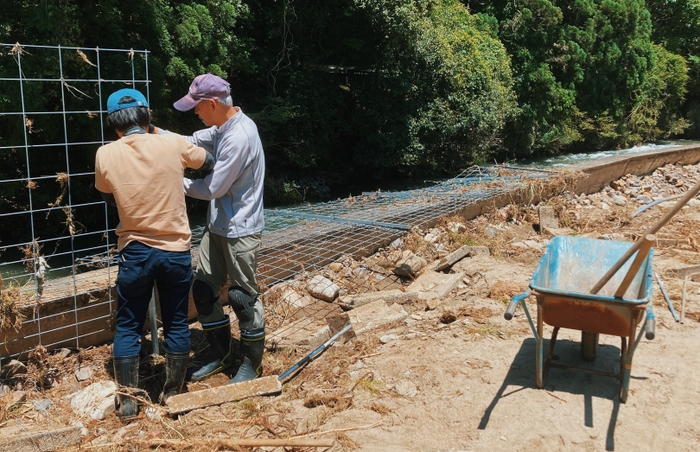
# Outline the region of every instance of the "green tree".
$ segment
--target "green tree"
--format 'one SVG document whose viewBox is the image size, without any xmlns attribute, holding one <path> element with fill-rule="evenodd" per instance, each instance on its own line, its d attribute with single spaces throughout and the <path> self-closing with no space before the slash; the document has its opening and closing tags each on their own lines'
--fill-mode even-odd
<svg viewBox="0 0 700 452">
<path fill-rule="evenodd" d="M 519 104 L 524 113 L 509 127 L 509 147 L 515 150 L 516 155 L 556 153 L 631 145 L 661 137 L 670 129 L 682 127 L 683 121 L 676 113 L 684 95 L 685 66 L 671 54 L 651 44 L 651 17 L 642 0 L 583 0 L 571 2 L 543 0 L 518 0 L 514 2 L 501 1 L 472 4 L 475 11 L 495 18 L 499 23 L 499 36 L 512 56 Z M 658 79 L 662 74 L 670 75 L 667 80 Z"/>
<path fill-rule="evenodd" d="M 653 27 L 652 40 L 672 53 L 679 55 L 685 59 L 688 69 L 688 80 L 686 88 L 687 94 L 681 112 L 690 121 L 686 124 L 681 120 L 671 121 L 671 125 L 675 124 L 677 128 L 669 127 L 671 134 L 682 135 L 688 138 L 697 138 L 700 134 L 700 0 L 649 0 L 645 3 L 650 12 Z M 680 117 L 680 113 L 675 114 Z"/>
</svg>

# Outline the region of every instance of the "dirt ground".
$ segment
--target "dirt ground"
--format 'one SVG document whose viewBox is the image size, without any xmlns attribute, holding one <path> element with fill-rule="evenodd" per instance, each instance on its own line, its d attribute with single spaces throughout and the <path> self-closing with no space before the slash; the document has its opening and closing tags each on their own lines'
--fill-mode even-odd
<svg viewBox="0 0 700 452">
<path fill-rule="evenodd" d="M 656 318 L 656 336 L 652 341 L 642 338 L 634 354 L 628 400 L 620 403 L 620 382 L 612 377 L 555 368 L 550 371 L 542 390 L 535 385 L 535 340 L 521 307 L 510 322 L 502 317 L 510 297 L 525 290 L 551 237 L 539 227 L 538 206 L 511 205 L 469 221 L 451 217 L 430 231 L 413 230 L 400 244 L 431 262 L 463 245 L 487 246 L 491 254 L 466 257 L 443 272 L 466 274 L 460 283 L 439 302 L 410 300 L 401 304 L 407 318 L 367 332 L 348 342 L 332 346 L 284 384 L 282 393 L 193 411 L 173 419 L 165 415 L 142 417 L 124 426 L 114 414 L 101 421 L 78 417 L 70 408 L 69 395 L 92 382 L 110 379 L 110 345 L 64 354 L 35 352 L 28 362 L 29 373 L 4 381 L 10 390 L 25 392 L 27 401 L 8 407 L 10 393 L 0 400 L 0 427 L 15 426 L 50 429 L 68 425 L 84 425 L 81 444 L 64 450 L 178 450 L 481 451 L 544 451 L 653 450 L 700 451 L 700 372 L 700 284 L 678 270 L 700 264 L 698 241 L 700 203 L 693 199 L 658 232 L 653 263 L 682 322 L 676 322 L 656 281 L 652 301 Z M 541 204 L 553 207 L 560 227 L 577 236 L 632 241 L 656 223 L 677 200 L 657 204 L 633 216 L 636 210 L 652 201 L 681 194 L 698 181 L 700 166 L 667 166 L 646 177 L 627 176 L 593 195 L 579 196 L 566 192 Z M 620 337 L 602 335 L 594 362 L 581 359 L 581 331 L 560 329 L 554 352 L 554 362 L 608 372 L 619 371 Z M 227 440 L 238 438 L 293 438 L 334 438 L 332 448 L 276 447 L 250 448 L 231 445 Z M 265 353 L 265 375 L 278 375 L 310 350 L 277 347 Z M 392 274 L 387 261 L 394 252 L 387 248 L 361 262 L 363 267 Z M 142 380 L 156 382 L 163 362 L 142 365 Z M 226 384 L 229 376 L 218 375 L 203 383 L 189 383 L 189 391 Z M 79 383 L 74 375 L 77 367 L 93 369 L 90 378 Z M 36 401 L 51 400 L 48 410 L 38 410 Z M 527 301 L 531 313 L 536 316 L 536 302 L 532 296 Z M 545 338 L 549 338 L 553 328 L 545 326 Z M 682 310 L 683 286 L 687 299 Z"/>
</svg>

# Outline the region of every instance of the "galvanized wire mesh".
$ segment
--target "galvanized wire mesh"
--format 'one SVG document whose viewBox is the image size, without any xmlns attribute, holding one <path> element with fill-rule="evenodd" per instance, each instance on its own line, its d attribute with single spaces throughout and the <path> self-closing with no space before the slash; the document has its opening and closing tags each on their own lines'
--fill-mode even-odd
<svg viewBox="0 0 700 452">
<path fill-rule="evenodd" d="M 10 137 L 0 137 L 0 156 L 21 163 L 0 177 L 0 218 L 17 226 L 19 240 L 0 237 L 2 288 L 0 330 L 6 345 L 0 356 L 13 356 L 28 351 L 12 347 L 12 343 L 39 344 L 47 348 L 80 347 L 97 337 L 108 338 L 115 308 L 113 287 L 116 276 L 114 231 L 110 226 L 110 211 L 104 202 L 95 200 L 94 165 L 76 165 L 76 153 L 93 153 L 104 143 L 105 95 L 128 85 L 149 94 L 148 51 L 136 50 L 0 44 L 5 64 L 0 64 L 0 97 L 16 102 L 0 102 L 0 121 L 14 121 L 20 133 Z M 396 192 L 375 192 L 330 202 L 266 210 L 266 227 L 258 264 L 258 278 L 265 292 L 280 283 L 322 269 L 332 262 L 346 258 L 359 259 L 396 240 L 412 228 L 429 226 L 442 217 L 455 214 L 478 200 L 492 199 L 521 185 L 523 178 L 548 177 L 548 172 L 502 167 L 472 167 L 455 177 L 421 189 Z M 277 337 L 292 335 L 304 327 L 304 323 L 290 323 L 291 318 L 316 322 L 338 307 L 330 303 L 309 305 L 299 302 L 307 297 L 301 285 L 296 295 L 285 297 L 282 315 L 269 322 Z M 346 293 L 360 293 L 398 284 L 397 278 L 385 269 L 364 268 L 364 277 L 342 287 Z M 104 227 L 89 231 L 79 220 L 93 214 L 104 215 Z M 20 304 L 32 305 L 31 314 L 20 321 L 10 313 Z M 50 105 L 37 103 L 29 94 L 39 92 L 52 92 Z M 50 173 L 37 173 L 39 159 L 52 159 Z M 193 228 L 194 235 L 201 234 L 202 225 Z M 281 305 L 271 306 L 271 313 L 280 311 Z"/>
</svg>

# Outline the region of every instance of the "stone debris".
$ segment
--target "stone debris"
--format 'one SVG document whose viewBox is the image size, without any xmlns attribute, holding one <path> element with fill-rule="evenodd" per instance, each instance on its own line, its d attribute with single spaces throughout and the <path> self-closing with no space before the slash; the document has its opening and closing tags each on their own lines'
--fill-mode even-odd
<svg viewBox="0 0 700 452">
<path fill-rule="evenodd" d="M 82 366 L 77 369 L 76 368 L 75 376 L 78 382 L 79 381 L 84 381 L 89 380 L 92 376 L 93 372 L 91 368 L 84 366 Z"/>
<path fill-rule="evenodd" d="M 405 319 L 408 315 L 402 306 L 397 304 L 387 305 L 384 301 L 380 300 L 365 305 L 349 311 L 349 317 L 356 335 L 361 335 L 361 334 L 398 321 Z"/>
<path fill-rule="evenodd" d="M 327 278 L 321 275 L 316 275 L 311 278 L 307 284 L 307 289 L 310 295 L 316 298 L 329 302 L 333 302 L 339 294 L 340 288 L 333 282 Z"/>
<path fill-rule="evenodd" d="M 404 277 L 413 277 L 427 265 L 427 261 L 423 258 L 415 254 L 409 250 L 405 250 L 402 254 L 396 264 L 394 271 L 396 275 Z"/>
<path fill-rule="evenodd" d="M 94 383 L 79 391 L 72 396 L 71 403 L 71 407 L 75 413 L 82 417 L 86 416 L 96 420 L 101 420 L 115 412 L 114 396 L 117 390 L 116 384 L 111 379 Z"/>
<path fill-rule="evenodd" d="M 435 298 L 439 299 L 444 297 L 462 281 L 466 274 L 462 272 L 451 274 L 445 274 L 438 272 L 427 270 L 408 286 L 407 291 L 412 292 L 417 292 L 420 299 L 427 300 Z"/>
<path fill-rule="evenodd" d="M 405 291 L 398 289 L 391 289 L 389 290 L 371 292 L 355 295 L 348 295 L 339 297 L 338 302 L 344 309 L 351 309 L 379 300 L 383 300 L 386 302 L 397 303 L 402 304 L 417 299 L 419 296 L 418 292 L 412 291 Z"/>
<path fill-rule="evenodd" d="M 405 397 L 412 398 L 416 396 L 418 392 L 417 386 L 413 383 L 406 380 L 402 380 L 394 386 L 394 391 L 399 395 Z"/>
<path fill-rule="evenodd" d="M 540 231 L 544 228 L 553 228 L 555 229 L 559 227 L 559 224 L 553 206 L 543 205 L 538 208 L 539 221 Z"/>
</svg>

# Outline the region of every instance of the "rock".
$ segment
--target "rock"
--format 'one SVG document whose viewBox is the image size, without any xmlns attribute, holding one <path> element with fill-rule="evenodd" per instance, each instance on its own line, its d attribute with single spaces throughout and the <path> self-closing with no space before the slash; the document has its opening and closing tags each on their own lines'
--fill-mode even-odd
<svg viewBox="0 0 700 452">
<path fill-rule="evenodd" d="M 35 401 L 33 402 L 34 408 L 37 411 L 42 413 L 46 413 L 49 408 L 54 404 L 51 400 L 45 399 L 46 400 Z"/>
<path fill-rule="evenodd" d="M 342 263 L 334 262 L 330 264 L 329 263 L 329 267 L 332 271 L 336 272 L 340 271 L 343 267 Z"/>
<path fill-rule="evenodd" d="M 22 362 L 13 359 L 6 364 L 2 365 L 0 369 L 0 379 L 10 379 L 17 375 L 27 373 L 27 368 Z"/>
<path fill-rule="evenodd" d="M 441 300 L 437 298 L 432 298 L 427 300 L 426 306 L 428 310 L 433 310 L 437 309 L 440 305 L 441 304 Z"/>
<path fill-rule="evenodd" d="M 394 271 L 395 275 L 406 277 L 412 277 L 414 276 L 427 265 L 427 261 L 421 257 L 416 255 L 409 250 L 406 250 L 396 264 Z"/>
<path fill-rule="evenodd" d="M 492 238 L 497 236 L 497 232 L 493 229 L 489 227 L 486 227 L 484 231 L 487 236 Z"/>
<path fill-rule="evenodd" d="M 87 380 L 91 378 L 93 372 L 92 371 L 89 367 L 83 366 L 78 368 L 75 372 L 75 376 L 78 381 L 83 381 Z"/>
<path fill-rule="evenodd" d="M 441 234 L 439 230 L 434 229 L 424 236 L 424 240 L 428 242 L 433 243 L 437 242 L 440 238 Z"/>
<path fill-rule="evenodd" d="M 333 302 L 338 295 L 340 289 L 337 285 L 328 279 L 321 275 L 315 275 L 307 284 L 307 291 L 314 297 L 329 302 Z"/>
<path fill-rule="evenodd" d="M 623 206 L 627 204 L 627 201 L 625 197 L 620 195 L 612 195 L 611 199 L 616 205 Z"/>
<path fill-rule="evenodd" d="M 417 386 L 413 383 L 409 381 L 403 380 L 396 384 L 394 388 L 395 392 L 399 395 L 406 397 L 412 398 L 416 396 L 418 391 Z"/>
<path fill-rule="evenodd" d="M 395 334 L 387 334 L 389 335 L 384 335 L 380 337 L 380 342 L 383 344 L 387 344 L 387 343 L 395 341 L 399 339 L 399 336 Z"/>
<path fill-rule="evenodd" d="M 557 218 L 553 207 L 548 205 L 538 206 L 539 221 L 540 229 L 547 227 L 548 228 L 558 228 L 559 226 Z"/>
<path fill-rule="evenodd" d="M 102 420 L 115 411 L 114 396 L 118 386 L 112 381 L 106 380 L 94 383 L 78 392 L 72 397 L 71 404 L 71 408 L 80 416 L 88 416 L 96 420 Z"/>
<path fill-rule="evenodd" d="M 303 308 L 314 303 L 315 299 L 306 293 L 301 293 L 294 288 L 286 284 L 279 287 L 275 286 L 270 291 L 270 296 L 279 300 L 286 304 L 296 308 Z"/>
<path fill-rule="evenodd" d="M 648 204 L 652 202 L 653 202 L 653 200 L 650 196 L 645 194 L 641 194 L 636 197 L 636 202 L 640 204 Z"/>
<path fill-rule="evenodd" d="M 448 222 L 447 224 L 447 228 L 449 232 L 456 233 L 460 233 L 465 232 L 467 228 L 464 224 L 457 222 Z"/>
</svg>

